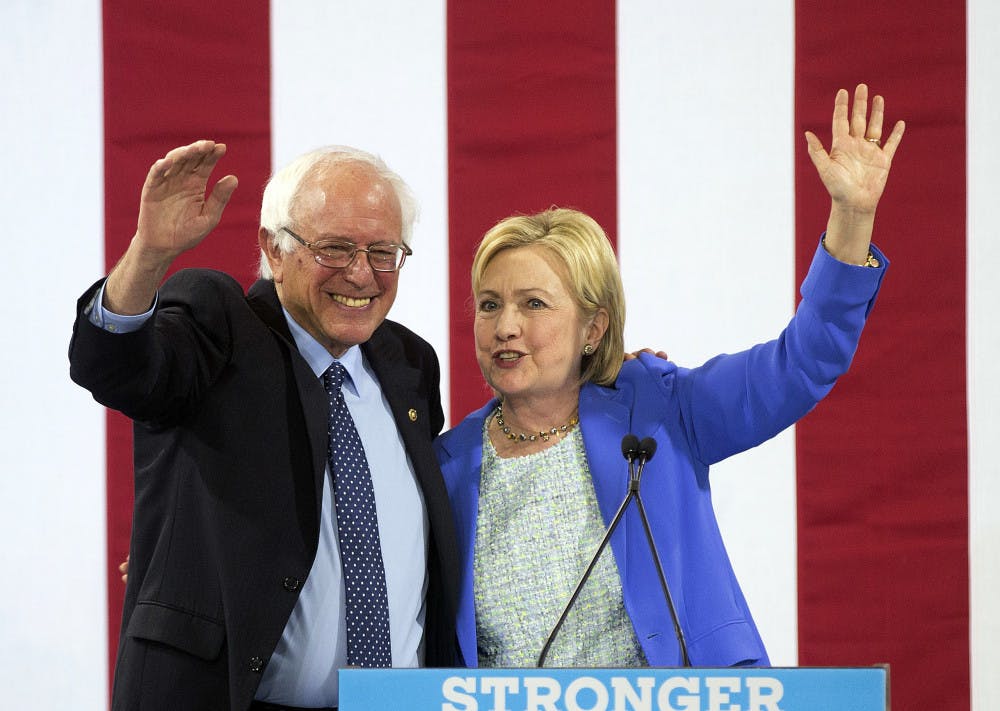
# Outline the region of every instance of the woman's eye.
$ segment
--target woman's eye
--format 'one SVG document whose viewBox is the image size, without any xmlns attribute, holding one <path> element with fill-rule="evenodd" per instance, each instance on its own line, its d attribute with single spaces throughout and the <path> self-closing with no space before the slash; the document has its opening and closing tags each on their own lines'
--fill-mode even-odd
<svg viewBox="0 0 1000 711">
<path fill-rule="evenodd" d="M 497 310 L 497 302 L 490 300 L 485 300 L 480 302 L 479 306 L 479 310 L 483 312 L 489 312 Z"/>
<path fill-rule="evenodd" d="M 534 309 L 540 309 L 545 307 L 545 303 L 541 300 L 536 298 L 531 298 L 533 299 L 529 299 L 528 304 L 529 308 Z"/>
</svg>

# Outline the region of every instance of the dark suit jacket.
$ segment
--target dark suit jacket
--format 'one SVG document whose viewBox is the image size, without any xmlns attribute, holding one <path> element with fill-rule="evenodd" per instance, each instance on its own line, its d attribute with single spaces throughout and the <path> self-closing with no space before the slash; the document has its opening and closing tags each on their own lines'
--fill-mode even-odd
<svg viewBox="0 0 1000 711">
<path fill-rule="evenodd" d="M 113 693 L 113 709 L 247 709 L 312 565 L 318 544 L 319 514 L 327 448 L 325 391 L 295 347 L 271 281 L 257 281 L 246 294 L 233 278 L 210 270 L 183 270 L 162 286 L 155 315 L 137 333 L 111 334 L 91 325 L 86 314 L 100 281 L 81 297 L 70 350 L 71 377 L 103 404 L 134 419 L 135 502 L 129 571 Z M 454 614 L 457 592 L 457 556 L 447 496 L 430 442 L 443 426 L 437 358 L 431 346 L 403 326 L 386 320 L 362 348 L 379 379 L 422 488 L 431 527 L 425 642 L 427 665 L 454 665 Z"/>
</svg>

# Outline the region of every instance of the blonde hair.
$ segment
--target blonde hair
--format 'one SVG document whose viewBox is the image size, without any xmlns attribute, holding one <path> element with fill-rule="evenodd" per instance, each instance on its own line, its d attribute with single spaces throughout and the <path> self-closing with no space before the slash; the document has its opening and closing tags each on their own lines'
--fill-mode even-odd
<svg viewBox="0 0 1000 711">
<path fill-rule="evenodd" d="M 485 270 L 492 259 L 503 250 L 529 246 L 542 247 L 564 267 L 568 280 L 566 287 L 586 319 L 594 318 L 600 308 L 607 309 L 609 324 L 602 340 L 592 355 L 583 357 L 581 368 L 581 382 L 593 382 L 600 385 L 613 385 L 623 361 L 625 311 L 624 294 L 616 256 L 604 231 L 594 219 L 575 209 L 551 208 L 533 215 L 509 217 L 499 222 L 485 234 L 474 256 L 471 277 L 473 294 L 478 293 Z"/>
</svg>

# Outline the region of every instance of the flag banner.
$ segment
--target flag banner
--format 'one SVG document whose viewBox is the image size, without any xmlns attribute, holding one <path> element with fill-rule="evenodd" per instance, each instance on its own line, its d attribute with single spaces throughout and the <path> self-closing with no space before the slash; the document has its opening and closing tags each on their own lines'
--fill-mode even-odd
<svg viewBox="0 0 1000 711">
<path fill-rule="evenodd" d="M 2 302 L 7 322 L 28 330 L 31 338 L 6 338 L 1 532 L 11 572 L 25 584 L 5 586 L 8 702 L 30 706 L 44 687 L 53 706 L 105 709 L 119 635 L 124 589 L 117 566 L 128 555 L 132 504 L 131 424 L 68 381 L 66 353 L 78 295 L 112 268 L 135 234 L 139 191 L 151 163 L 172 148 L 205 138 L 227 144 L 213 179 L 236 174 L 240 183 L 217 229 L 173 266 L 223 269 L 247 286 L 256 278 L 260 198 L 270 172 L 318 145 L 346 144 L 377 153 L 414 188 L 421 210 L 391 316 L 433 344 L 443 366 L 442 398 L 451 425 L 490 396 L 474 357 L 469 270 L 480 236 L 502 217 L 558 206 L 582 209 L 601 223 L 616 249 L 626 290 L 626 348 L 663 350 L 682 367 L 776 337 L 794 312 L 800 283 L 826 224 L 830 201 L 806 152 L 806 129 L 829 145 L 834 95 L 863 81 L 886 101 L 886 120 L 908 122 L 876 219 L 874 240 L 892 262 L 849 373 L 802 422 L 768 442 L 712 468 L 712 498 L 727 549 L 773 663 L 782 667 L 891 665 L 894 702 L 901 708 L 993 709 L 1000 700 L 999 520 L 993 508 L 1000 497 L 1000 329 L 996 197 L 1000 192 L 1000 140 L 994 134 L 1000 102 L 1000 8 L 989 2 L 708 3 L 692 7 L 645 0 L 503 4 L 464 0 L 333 2 L 90 0 L 72 3 L 3 2 L 6 107 L 2 117 L 11 162 L 3 180 L 15 245 L 31 245 L 31 259 L 11 259 Z"/>
</svg>

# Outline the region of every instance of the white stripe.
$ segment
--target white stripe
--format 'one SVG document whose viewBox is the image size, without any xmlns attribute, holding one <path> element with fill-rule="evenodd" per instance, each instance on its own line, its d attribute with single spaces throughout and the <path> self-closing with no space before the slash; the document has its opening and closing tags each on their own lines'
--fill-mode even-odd
<svg viewBox="0 0 1000 711">
<path fill-rule="evenodd" d="M 5 325 L 0 386 L 5 401 L 0 423 L 3 457 L 0 481 L 0 536 L 5 583 L 0 588 L 0 638 L 5 649 L 2 678 L 3 705 L 8 708 L 66 708 L 104 710 L 107 704 L 104 411 L 68 379 L 67 348 L 77 297 L 86 285 L 103 274 L 103 195 L 101 87 L 101 3 L 96 0 L 72 3 L 39 3 L 34 0 L 7 0 L 0 4 L 0 27 L 8 28 L 0 48 L 0 66 L 6 67 L 0 128 L 5 140 L 2 186 L 7 224 L 8 257 L 0 300 L 0 319 Z"/>
<path fill-rule="evenodd" d="M 996 117 L 1000 107 L 1000 72 L 995 49 L 1000 42 L 1000 6 L 993 0 L 968 0 L 968 102 L 967 106 L 968 220 L 967 378 L 969 419 L 970 581 L 971 603 L 970 615 L 972 703 L 973 711 L 990 711 L 1000 706 L 1000 605 L 997 601 L 1000 588 L 1000 518 L 996 513 L 1000 495 L 1000 395 L 1000 324 L 997 310 L 1000 303 L 1000 280 L 996 279 L 1000 263 L 1000 221 L 997 216 L 997 197 L 1000 193 L 1000 178 L 996 169 L 1000 162 L 1000 141 L 996 129 Z"/>
<path fill-rule="evenodd" d="M 304 151 L 326 144 L 348 144 L 380 154 L 413 188 L 421 204 L 421 217 L 414 231 L 414 255 L 401 272 L 399 292 L 390 317 L 412 328 L 435 346 L 442 363 L 442 397 L 447 412 L 448 394 L 448 361 L 447 141 L 445 105 L 445 6 L 443 0 L 415 3 L 330 3 L 311 0 L 272 3 L 272 123 L 273 163 L 278 167 Z"/>
<path fill-rule="evenodd" d="M 618 4 L 619 170 L 619 245 L 628 305 L 626 349 L 648 346 L 665 350 L 682 365 L 697 365 L 716 353 L 741 349 L 776 336 L 792 314 L 794 293 L 793 146 L 801 138 L 793 131 L 793 20 L 791 3 L 727 4 L 723 22 L 715 5 L 675 5 L 646 0 Z M 715 508 L 733 562 L 774 663 L 788 665 L 797 662 L 794 436 L 790 430 L 766 445 L 713 468 Z"/>
</svg>

